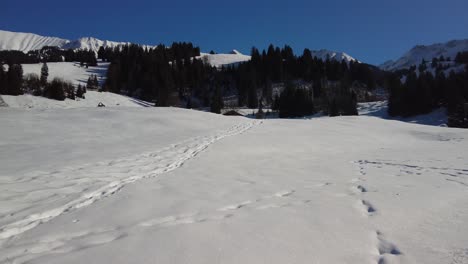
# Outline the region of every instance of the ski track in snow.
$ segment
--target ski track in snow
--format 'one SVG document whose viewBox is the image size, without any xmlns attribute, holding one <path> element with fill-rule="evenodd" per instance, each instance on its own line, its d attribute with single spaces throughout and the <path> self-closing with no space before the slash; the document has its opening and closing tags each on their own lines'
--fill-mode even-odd
<svg viewBox="0 0 468 264">
<path fill-rule="evenodd" d="M 176 169 L 180 167 L 188 160 L 196 156 L 210 145 L 223 138 L 240 134 L 262 122 L 254 121 L 238 124 L 229 129 L 210 136 L 198 137 L 190 139 L 163 149 L 159 151 L 125 159 L 114 160 L 109 162 L 101 162 L 97 164 L 89 164 L 76 168 L 66 168 L 65 170 L 26 176 L 15 181 L 9 182 L 4 182 L 0 184 L 18 184 L 25 183 L 37 186 L 48 186 L 48 189 L 34 190 L 43 193 L 49 193 L 54 190 L 64 191 L 63 189 L 71 186 L 75 188 L 79 186 L 82 190 L 71 190 L 74 194 L 85 193 L 59 207 L 28 215 L 21 219 L 5 225 L 0 228 L 0 239 L 8 239 L 33 228 L 40 224 L 48 221 L 68 211 L 87 206 L 99 200 L 109 196 L 117 192 L 127 184 L 146 178 L 151 178 Z M 58 186 L 51 186 L 59 174 L 66 185 Z M 11 200 L 28 194 L 22 194 L 1 198 L 5 200 Z M 102 187 L 92 191 L 88 191 L 99 182 Z M 51 197 L 49 196 L 36 201 L 36 203 Z M 14 216 L 16 212 L 3 217 Z M 71 191 L 64 190 L 67 195 Z M 89 177 L 90 174 L 97 177 Z"/>
</svg>

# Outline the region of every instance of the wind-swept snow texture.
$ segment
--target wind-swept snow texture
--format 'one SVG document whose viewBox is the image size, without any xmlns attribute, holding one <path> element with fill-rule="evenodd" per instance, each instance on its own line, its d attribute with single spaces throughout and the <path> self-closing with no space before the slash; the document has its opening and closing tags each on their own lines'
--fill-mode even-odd
<svg viewBox="0 0 468 264">
<path fill-rule="evenodd" d="M 54 37 L 46 37 L 30 33 L 23 33 L 0 30 L 0 50 L 19 50 L 25 52 L 32 50 L 36 50 L 40 49 L 45 46 L 56 46 L 60 47 L 68 43 L 68 40 Z"/>
<path fill-rule="evenodd" d="M 415 65 L 419 65 L 423 59 L 430 63 L 433 58 L 438 58 L 443 55 L 445 59 L 446 58 L 450 57 L 451 60 L 454 60 L 458 52 L 468 51 L 468 39 L 464 40 L 454 40 L 444 43 L 440 43 L 429 45 L 419 45 L 414 47 L 397 60 L 395 61 L 388 61 L 378 67 L 382 68 L 381 69 L 390 71 L 408 68 Z"/>
<path fill-rule="evenodd" d="M 0 263 L 315 263 L 468 263 L 468 165 L 465 157 L 468 141 L 467 130 L 406 123 L 369 116 L 257 121 L 240 117 L 230 117 L 195 111 L 170 108 L 92 108 L 34 111 L 4 108 L 0 117 L 2 136 L 0 142 Z"/>
</svg>

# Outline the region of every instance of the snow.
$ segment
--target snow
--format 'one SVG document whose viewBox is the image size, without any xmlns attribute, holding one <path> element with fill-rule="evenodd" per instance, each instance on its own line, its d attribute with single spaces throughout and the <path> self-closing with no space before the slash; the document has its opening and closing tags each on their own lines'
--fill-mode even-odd
<svg viewBox="0 0 468 264">
<path fill-rule="evenodd" d="M 359 103 L 358 108 L 359 115 L 386 119 L 424 125 L 439 126 L 447 126 L 448 118 L 447 114 L 445 109 L 441 107 L 435 110 L 428 114 L 419 115 L 408 117 L 392 117 L 388 115 L 388 102 L 385 100 L 382 101 Z"/>
<path fill-rule="evenodd" d="M 468 263 L 468 165 L 465 158 L 468 145 L 468 130 L 416 124 L 383 119 L 384 102 L 360 105 L 362 116 L 329 118 L 256 120 L 174 108 L 101 108 L 51 109 L 40 111 L 6 108 L 1 109 L 2 136 L 0 141 L 0 263 L 296 263 Z M 428 119 L 435 113 L 421 118 Z"/>
<path fill-rule="evenodd" d="M 77 98 L 74 100 L 66 99 L 63 101 L 52 100 L 47 98 L 28 94 L 17 96 L 2 95 L 1 97 L 6 104 L 10 107 L 37 110 L 35 109 L 68 108 L 96 107 L 101 102 L 107 107 L 144 107 L 153 106 L 154 104 L 118 94 L 88 90 L 85 95 L 85 99 Z M 90 66 L 90 68 L 80 67 L 78 63 L 66 62 L 61 62 L 57 63 L 47 63 L 49 71 L 49 81 L 57 77 L 71 82 L 75 85 L 85 85 L 89 77 L 94 74 L 97 75 L 101 85 L 104 80 L 108 67 L 109 63 L 100 63 L 95 67 Z M 24 75 L 35 73 L 34 74 L 40 75 L 42 64 L 22 64 Z"/>
<path fill-rule="evenodd" d="M 38 35 L 31 33 L 23 33 L 0 30 L 0 50 L 19 50 L 27 53 L 29 50 L 38 50 L 46 46 L 56 46 L 63 49 L 87 49 L 96 52 L 98 51 L 100 47 L 108 47 L 112 48 L 130 44 L 130 42 L 118 42 L 98 39 L 91 37 L 85 37 L 74 40 L 70 40 L 53 37 L 47 37 Z M 148 48 L 152 46 L 143 45 L 141 46 Z"/>
<path fill-rule="evenodd" d="M 209 64 L 215 67 L 220 67 L 222 66 L 235 64 L 251 60 L 251 56 L 245 55 L 236 50 L 234 50 L 226 54 L 221 53 L 217 54 L 202 53 L 196 58 L 199 59 L 206 60 Z M 336 52 L 323 49 L 318 51 L 312 51 L 312 56 L 323 60 L 330 59 L 335 59 L 339 61 L 345 60 L 347 62 L 354 61 L 358 61 L 344 52 Z"/>
<path fill-rule="evenodd" d="M 118 42 L 98 39 L 91 37 L 85 37 L 74 40 L 69 40 L 52 37 L 45 37 L 30 33 L 20 33 L 0 30 L 0 50 L 19 50 L 25 52 L 40 49 L 45 46 L 56 46 L 63 49 L 88 49 L 97 52 L 100 47 L 109 47 L 113 48 L 125 45 L 132 44 L 129 42 Z M 230 65 L 242 62 L 249 61 L 251 57 L 234 49 L 230 52 L 225 54 L 216 54 L 202 53 L 196 58 L 205 60 L 215 67 L 220 67 L 224 65 Z M 340 61 L 344 60 L 348 62 L 358 60 L 343 52 L 339 52 L 322 49 L 317 51 L 312 51 L 312 55 L 323 60 L 328 58 Z M 149 45 L 140 45 L 143 47 L 148 49 L 154 47 Z"/>
<path fill-rule="evenodd" d="M 339 52 L 327 50 L 326 49 L 322 49 L 320 50 L 311 52 L 313 57 L 316 57 L 323 60 L 332 59 L 339 61 L 343 61 L 343 60 L 347 62 L 355 61 L 359 62 L 358 60 L 347 54 L 343 52 Z"/>
<path fill-rule="evenodd" d="M 226 65 L 231 65 L 251 60 L 251 56 L 241 54 L 241 53 L 235 50 L 234 49 L 231 53 L 225 54 L 216 54 L 202 53 L 196 58 L 207 62 L 208 63 L 212 66 L 216 67 L 220 67 Z"/>
<path fill-rule="evenodd" d="M 86 49 L 91 50 L 96 52 L 98 51 L 100 47 L 108 48 L 113 48 L 125 45 L 128 45 L 132 43 L 126 42 L 117 42 L 113 41 L 101 40 L 91 37 L 83 37 L 85 38 L 80 38 L 77 40 L 71 41 L 65 45 L 64 45 L 60 48 L 67 49 Z"/>
<path fill-rule="evenodd" d="M 438 43 L 426 46 L 424 45 L 418 45 L 414 47 L 397 60 L 395 61 L 388 61 L 379 66 L 381 69 L 391 71 L 402 69 L 409 68 L 414 65 L 419 65 L 423 59 L 430 63 L 433 58 L 439 58 L 440 56 L 449 57 L 454 60 L 458 52 L 468 51 L 468 39 L 464 40 L 454 40 L 444 43 Z"/>
<path fill-rule="evenodd" d="M 43 97 L 28 94 L 17 96 L 13 96 L 3 95 L 1 96 L 5 102 L 9 107 L 36 110 L 40 110 L 57 108 L 64 109 L 90 107 L 97 107 L 100 102 L 104 104 L 107 107 L 146 107 L 153 106 L 154 104 L 129 97 L 108 92 L 87 91 L 85 95 L 85 99 L 76 98 L 76 100 L 66 99 L 63 101 L 54 100 Z"/>
<path fill-rule="evenodd" d="M 46 37 L 30 33 L 23 33 L 0 30 L 0 50 L 19 50 L 27 53 L 28 51 L 32 50 L 36 50 L 40 49 L 45 46 L 62 46 L 68 43 L 68 40 L 54 37 Z"/>
<path fill-rule="evenodd" d="M 50 62 L 47 63 L 49 75 L 47 80 L 51 80 L 55 78 L 60 78 L 71 82 L 76 85 L 80 84 L 85 86 L 89 77 L 94 74 L 98 76 L 98 80 L 102 83 L 105 78 L 109 64 L 108 62 L 99 62 L 97 66 L 81 67 L 79 63 L 75 62 Z M 32 73 L 40 76 L 43 63 L 38 63 L 36 64 L 22 64 L 23 70 L 23 75 L 31 74 Z"/>
</svg>

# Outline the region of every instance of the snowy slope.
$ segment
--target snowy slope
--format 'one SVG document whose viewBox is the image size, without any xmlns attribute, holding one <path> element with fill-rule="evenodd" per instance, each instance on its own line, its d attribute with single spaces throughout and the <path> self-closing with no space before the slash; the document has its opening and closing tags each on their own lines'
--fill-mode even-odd
<svg viewBox="0 0 468 264">
<path fill-rule="evenodd" d="M 109 63 L 105 62 L 99 62 L 98 66 L 86 68 L 84 67 L 80 67 L 79 63 L 69 62 L 50 62 L 46 64 L 48 65 L 49 75 L 48 79 L 51 80 L 56 77 L 64 79 L 64 80 L 73 82 L 76 85 L 80 84 L 85 85 L 89 76 L 94 74 L 98 76 L 98 80 L 101 82 L 103 81 L 106 75 Z M 33 73 L 39 75 L 42 67 L 42 63 L 35 64 L 23 64 L 23 74 L 25 75 Z"/>
<path fill-rule="evenodd" d="M 85 99 L 77 98 L 74 100 L 66 99 L 63 101 L 54 100 L 43 97 L 30 95 L 28 94 L 17 96 L 2 95 L 2 98 L 9 107 L 15 108 L 35 110 L 54 109 L 58 108 L 62 109 L 77 108 L 95 108 L 99 103 L 103 103 L 107 107 L 145 107 L 154 106 L 154 104 L 118 94 L 107 92 L 88 91 L 85 95 Z"/>
<path fill-rule="evenodd" d="M 172 108 L 88 108 L 29 112 L 9 108 L 0 115 L 2 130 L 0 156 L 0 263 L 194 263 L 386 263 L 414 263 L 437 264 L 468 263 L 468 164 L 465 157 L 468 144 L 467 130 L 411 124 L 369 116 L 318 118 L 306 120 L 254 120 Z"/>
<path fill-rule="evenodd" d="M 153 104 L 125 96 L 113 93 L 92 91 L 88 91 L 85 95 L 85 99 L 78 98 L 74 100 L 67 99 L 64 101 L 53 100 L 42 97 L 25 94 L 26 95 L 14 96 L 2 95 L 3 99 L 8 106 L 14 108 L 33 109 L 70 108 L 95 107 L 101 102 L 108 107 L 130 107 L 153 106 Z M 96 74 L 100 82 L 104 81 L 108 66 L 108 63 L 99 63 L 99 66 L 89 68 L 81 67 L 77 63 L 67 62 L 61 62 L 57 63 L 48 63 L 49 73 L 49 81 L 57 77 L 71 82 L 75 85 L 85 85 L 90 75 Z M 23 64 L 24 75 L 33 73 L 39 75 L 41 70 L 42 64 Z"/>
<path fill-rule="evenodd" d="M 9 32 L 9 31 L 0 30 L 0 50 L 19 50 L 25 52 L 32 50 L 36 50 L 40 49 L 45 46 L 56 46 L 61 47 L 65 45 L 70 42 L 69 40 L 53 37 L 46 37 L 30 33 Z"/>
<path fill-rule="evenodd" d="M 205 60 L 213 66 L 218 67 L 223 65 L 227 65 L 234 64 L 250 60 L 251 56 L 245 55 L 236 50 L 234 50 L 229 53 L 225 54 L 213 54 L 203 53 L 197 58 L 200 59 Z M 323 49 L 318 51 L 312 51 L 312 56 L 323 60 L 330 59 L 334 59 L 340 61 L 345 60 L 346 62 L 355 61 L 359 61 L 344 52 L 337 52 Z"/>
<path fill-rule="evenodd" d="M 206 62 L 215 67 L 220 67 L 224 65 L 229 65 L 238 63 L 248 61 L 252 58 L 250 57 L 252 56 L 244 55 L 236 50 L 233 50 L 232 52 L 225 54 L 217 54 L 201 53 L 199 57 L 196 59 L 200 59 Z"/>
<path fill-rule="evenodd" d="M 358 103 L 358 109 L 359 115 L 375 117 L 385 119 L 425 125 L 439 126 L 446 127 L 448 122 L 448 117 L 445 108 L 440 108 L 436 109 L 430 113 L 426 114 L 403 118 L 404 117 L 392 117 L 388 115 L 388 102 L 385 100 L 383 101 L 368 102 L 362 103 Z"/>
<path fill-rule="evenodd" d="M 429 45 L 419 45 L 414 47 L 409 51 L 405 53 L 402 57 L 395 61 L 388 61 L 378 67 L 382 68 L 381 69 L 390 71 L 395 70 L 401 69 L 408 68 L 414 65 L 419 65 L 423 59 L 429 62 L 434 58 L 439 58 L 440 56 L 449 57 L 453 60 L 458 52 L 464 51 L 468 51 L 468 39 L 464 40 L 454 40 L 444 43 L 440 43 Z"/>
</svg>

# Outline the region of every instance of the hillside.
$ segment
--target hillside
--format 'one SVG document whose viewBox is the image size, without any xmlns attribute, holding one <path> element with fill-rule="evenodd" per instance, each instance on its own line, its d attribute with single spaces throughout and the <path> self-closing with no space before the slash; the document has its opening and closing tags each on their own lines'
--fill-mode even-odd
<svg viewBox="0 0 468 264">
<path fill-rule="evenodd" d="M 401 57 L 395 61 L 388 61 L 379 66 L 381 69 L 389 71 L 397 70 L 402 69 L 409 68 L 414 65 L 419 65 L 423 59 L 429 62 L 434 58 L 438 58 L 442 56 L 446 58 L 450 57 L 453 61 L 458 52 L 464 51 L 468 51 L 468 39 L 463 40 L 454 40 L 444 43 L 438 43 L 430 45 L 419 45 L 414 47 L 406 53 Z"/>
<path fill-rule="evenodd" d="M 234 50 L 229 53 L 225 54 L 222 53 L 218 54 L 201 53 L 199 57 L 196 58 L 199 59 L 203 60 L 207 62 L 211 65 L 215 67 L 220 67 L 224 65 L 229 65 L 238 63 L 250 60 L 251 56 L 245 55 L 241 53 L 236 50 Z"/>
<path fill-rule="evenodd" d="M 53 37 L 47 37 L 34 34 L 30 33 L 23 33 L 0 30 L 0 50 L 17 50 L 27 52 L 31 50 L 36 50 L 40 49 L 45 46 L 56 46 L 61 47 L 69 43 L 69 40 Z"/>
<path fill-rule="evenodd" d="M 107 107 L 142 107 L 153 106 L 154 104 L 118 94 L 106 92 L 88 91 L 85 95 L 85 99 L 76 98 L 76 100 L 65 99 L 64 101 L 58 101 L 39 96 L 35 96 L 27 94 L 18 96 L 0 95 L 4 102 L 11 108 L 30 109 L 49 109 L 60 108 L 65 109 L 72 108 L 95 107 L 101 102 Z M 101 63 L 97 66 L 88 68 L 80 67 L 78 63 L 64 62 L 58 63 L 48 63 L 49 73 L 49 79 L 58 78 L 71 82 L 75 85 L 85 85 L 89 77 L 94 74 L 98 76 L 98 80 L 102 83 L 105 77 L 109 63 Z M 23 64 L 23 70 L 25 75 L 30 74 L 35 74 L 39 75 L 42 64 Z"/>
</svg>

